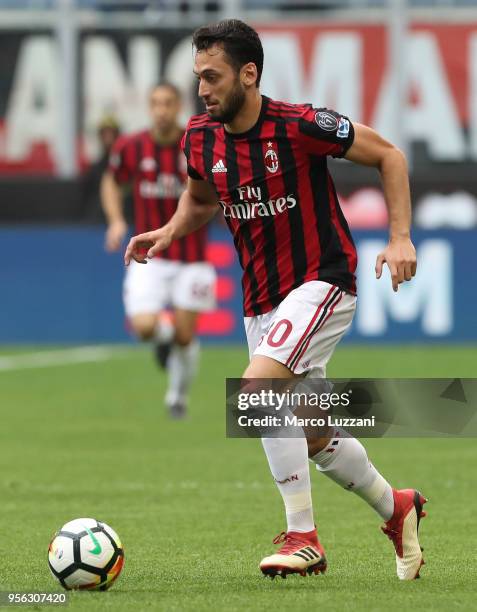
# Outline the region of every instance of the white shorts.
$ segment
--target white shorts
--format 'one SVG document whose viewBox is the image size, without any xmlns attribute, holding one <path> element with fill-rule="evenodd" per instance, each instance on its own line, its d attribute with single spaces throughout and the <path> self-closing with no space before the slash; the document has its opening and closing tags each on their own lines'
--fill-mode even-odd
<svg viewBox="0 0 477 612">
<path fill-rule="evenodd" d="M 132 261 L 127 269 L 123 286 L 123 298 L 126 314 L 129 318 L 139 314 L 156 313 L 169 306 L 174 308 L 197 312 L 202 312 L 215 309 L 215 292 L 216 274 L 213 266 L 204 262 L 190 263 L 154 258 L 143 264 Z"/>
<path fill-rule="evenodd" d="M 305 372 L 314 377 L 326 377 L 326 365 L 330 358 L 336 345 L 350 326 L 356 306 L 356 297 L 345 292 L 333 285 L 320 281 L 309 281 L 290 292 L 282 302 L 270 312 L 253 317 L 244 317 L 245 327 L 249 349 L 250 358 L 254 355 L 264 355 L 284 364 L 295 374 L 301 374 Z"/>
</svg>

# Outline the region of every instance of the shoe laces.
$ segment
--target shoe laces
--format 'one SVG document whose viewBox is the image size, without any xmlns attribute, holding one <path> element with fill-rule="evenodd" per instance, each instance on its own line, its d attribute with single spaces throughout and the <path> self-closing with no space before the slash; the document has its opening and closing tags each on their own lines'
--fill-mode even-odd
<svg viewBox="0 0 477 612">
<path fill-rule="evenodd" d="M 279 544 L 286 541 L 289 536 L 288 536 L 287 532 L 282 531 L 282 532 L 273 539 L 273 544 Z"/>
<path fill-rule="evenodd" d="M 304 542 L 293 535 L 289 533 L 283 531 L 273 539 L 273 544 L 279 544 L 284 543 L 284 546 L 281 547 L 279 552 L 284 553 L 295 551 L 297 547 L 300 547 L 304 545 Z"/>
</svg>

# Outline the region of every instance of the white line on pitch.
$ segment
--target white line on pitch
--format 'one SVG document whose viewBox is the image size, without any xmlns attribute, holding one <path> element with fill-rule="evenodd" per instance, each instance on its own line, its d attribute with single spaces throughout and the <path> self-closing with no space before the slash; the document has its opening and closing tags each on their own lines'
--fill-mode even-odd
<svg viewBox="0 0 477 612">
<path fill-rule="evenodd" d="M 90 346 L 76 348 L 45 351 L 0 357 L 0 371 L 7 371 L 25 369 L 49 367 L 61 366 L 82 363 L 105 361 L 112 357 L 118 352 L 108 347 Z"/>
</svg>

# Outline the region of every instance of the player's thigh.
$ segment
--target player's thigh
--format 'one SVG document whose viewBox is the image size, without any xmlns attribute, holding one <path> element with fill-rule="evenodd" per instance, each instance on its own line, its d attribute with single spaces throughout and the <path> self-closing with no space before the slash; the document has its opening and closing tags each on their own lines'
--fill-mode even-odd
<svg viewBox="0 0 477 612">
<path fill-rule="evenodd" d="M 310 281 L 293 290 L 276 309 L 272 318 L 268 323 L 268 327 L 254 351 L 253 356 L 263 356 L 272 358 L 282 364 L 296 375 L 325 376 L 326 365 L 336 345 L 349 327 L 351 323 L 355 309 L 356 298 L 346 293 L 337 287 L 320 281 Z"/>
<path fill-rule="evenodd" d="M 158 259 L 154 259 L 145 264 L 140 264 L 133 261 L 127 268 L 123 286 L 123 299 L 126 315 L 130 320 L 139 315 L 156 313 L 164 307 L 170 299 L 171 289 L 171 277 L 173 277 L 173 268 L 167 264 L 171 262 L 163 262 Z"/>
<path fill-rule="evenodd" d="M 272 378 L 282 379 L 295 378 L 295 376 L 286 366 L 272 358 L 260 355 L 254 355 L 252 358 L 243 375 L 243 378 L 261 378 L 265 379 Z"/>
<path fill-rule="evenodd" d="M 251 361 L 254 353 L 259 344 L 262 342 L 263 338 L 266 333 L 275 314 L 277 309 L 275 308 L 270 312 L 252 317 L 244 317 L 244 324 L 248 347 L 250 361 Z"/>
<path fill-rule="evenodd" d="M 216 274 L 213 266 L 205 262 L 197 262 L 195 263 L 181 264 L 178 273 L 173 282 L 172 295 L 172 304 L 175 309 L 199 313 L 215 309 L 215 296 Z"/>
<path fill-rule="evenodd" d="M 262 341 L 274 318 L 277 308 L 267 313 L 253 317 L 244 317 L 244 323 L 249 352 L 250 362 L 243 375 L 244 378 L 293 378 L 293 373 L 284 365 L 272 357 L 261 355 L 253 355 L 256 349 Z"/>
<path fill-rule="evenodd" d="M 175 341 L 180 345 L 188 345 L 193 339 L 195 335 L 198 314 L 197 312 L 181 309 L 175 309 L 174 312 L 175 336 Z"/>
</svg>

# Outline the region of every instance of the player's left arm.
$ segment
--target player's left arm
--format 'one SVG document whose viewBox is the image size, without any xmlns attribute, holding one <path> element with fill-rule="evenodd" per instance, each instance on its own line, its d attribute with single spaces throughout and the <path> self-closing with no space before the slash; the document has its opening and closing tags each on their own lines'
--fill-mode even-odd
<svg viewBox="0 0 477 612">
<path fill-rule="evenodd" d="M 125 265 L 129 265 L 132 259 L 139 263 L 147 263 L 147 259 L 151 258 L 161 251 L 169 247 L 172 241 L 183 237 L 197 230 L 211 220 L 219 210 L 219 203 L 215 189 L 206 181 L 193 179 L 189 176 L 187 186 L 181 196 L 175 213 L 165 225 L 155 230 L 134 236 L 129 242 L 124 255 Z M 148 251 L 146 256 L 140 252 L 144 250 Z"/>
<path fill-rule="evenodd" d="M 376 277 L 381 278 L 383 263 L 387 264 L 391 273 L 393 290 L 397 292 L 399 284 L 405 281 L 410 281 L 415 274 L 417 265 L 416 252 L 410 237 L 411 215 L 411 202 L 407 163 L 404 154 L 395 146 L 383 138 L 371 128 L 354 122 L 354 139 L 353 143 L 346 153 L 345 158 L 358 164 L 376 167 L 380 173 L 389 216 L 389 242 L 385 249 L 378 255 L 376 262 Z"/>
</svg>

